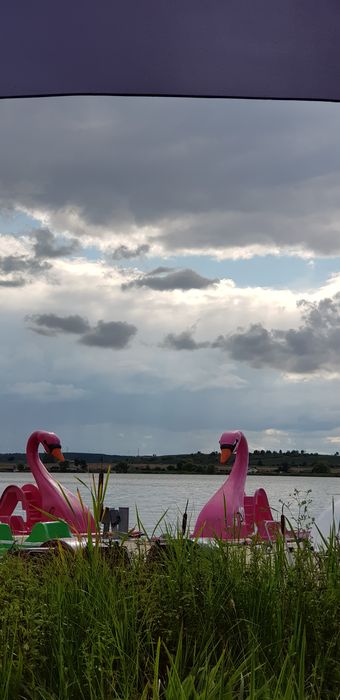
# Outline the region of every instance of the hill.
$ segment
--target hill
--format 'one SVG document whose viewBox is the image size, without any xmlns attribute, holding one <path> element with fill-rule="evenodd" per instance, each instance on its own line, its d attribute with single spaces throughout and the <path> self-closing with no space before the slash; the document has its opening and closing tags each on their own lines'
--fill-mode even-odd
<svg viewBox="0 0 340 700">
<path fill-rule="evenodd" d="M 227 466 L 219 465 L 219 453 L 215 451 L 210 453 L 199 452 L 186 454 L 129 456 L 125 455 L 78 452 L 70 452 L 64 453 L 66 463 L 59 464 L 50 456 L 43 454 L 42 459 L 52 471 L 89 471 L 94 472 L 105 471 L 110 467 L 111 471 L 121 473 L 162 472 L 222 474 L 230 472 L 234 457 L 230 461 Z M 261 475 L 289 474 L 294 475 L 325 475 L 340 476 L 340 456 L 338 452 L 332 455 L 327 454 L 311 453 L 296 450 L 286 451 L 256 450 L 249 455 L 249 472 Z M 25 453 L 0 453 L 0 471 L 27 471 L 26 457 Z"/>
</svg>

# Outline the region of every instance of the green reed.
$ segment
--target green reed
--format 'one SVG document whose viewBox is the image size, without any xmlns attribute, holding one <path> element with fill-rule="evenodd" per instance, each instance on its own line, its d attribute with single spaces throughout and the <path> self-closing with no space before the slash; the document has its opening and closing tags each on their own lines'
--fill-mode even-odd
<svg viewBox="0 0 340 700">
<path fill-rule="evenodd" d="M 334 537 L 323 554 L 316 554 L 306 545 L 297 546 L 291 560 L 282 541 L 270 549 L 267 545 L 237 546 L 217 541 L 212 548 L 189 542 L 180 532 L 175 537 L 168 534 L 165 548 L 153 544 L 149 556 L 119 557 L 114 546 L 104 554 L 97 548 L 72 555 L 66 551 L 40 559 L 13 557 L 10 553 L 0 560 L 0 695 L 3 700 L 164 700 L 253 700 L 338 699 L 340 683 L 340 627 L 339 622 L 340 580 L 339 575 L 340 545 Z"/>
</svg>

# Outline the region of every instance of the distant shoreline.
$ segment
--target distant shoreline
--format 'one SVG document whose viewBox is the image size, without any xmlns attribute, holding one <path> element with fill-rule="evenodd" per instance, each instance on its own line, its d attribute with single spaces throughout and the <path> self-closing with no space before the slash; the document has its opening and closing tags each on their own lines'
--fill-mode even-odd
<svg viewBox="0 0 340 700">
<path fill-rule="evenodd" d="M 172 471 L 165 469 L 152 469 L 148 470 L 138 469 L 132 469 L 125 472 L 116 471 L 110 468 L 110 473 L 117 475 L 123 474 L 134 475 L 158 475 L 193 476 L 208 476 L 213 477 L 228 476 L 230 472 L 225 472 L 217 470 L 213 472 L 191 471 L 180 470 Z M 270 476 L 281 477 L 313 477 L 340 478 L 340 473 L 338 470 L 324 473 L 318 473 L 311 471 L 283 471 L 269 470 L 265 472 L 260 471 L 254 472 L 252 469 L 246 476 L 266 477 Z M 73 474 L 80 477 L 90 474 L 96 475 L 102 473 L 106 474 L 108 469 L 89 468 L 83 471 L 73 469 L 59 470 L 61 469 L 48 470 L 56 476 L 63 474 Z M 23 475 L 31 473 L 28 468 L 23 470 L 4 468 L 0 466 L 0 474 L 19 474 Z"/>
<path fill-rule="evenodd" d="M 219 464 L 219 452 L 215 451 L 208 453 L 198 452 L 193 453 L 160 455 L 142 455 L 128 456 L 112 454 L 64 452 L 65 462 L 59 464 L 49 455 L 42 454 L 41 458 L 48 470 L 55 474 L 70 473 L 81 475 L 88 473 L 96 474 L 109 471 L 118 474 L 162 474 L 227 476 L 232 468 L 234 457 L 230 459 L 227 466 Z M 264 476 L 327 476 L 336 477 L 340 476 L 340 455 L 337 451 L 333 454 L 308 453 L 296 450 L 286 451 L 256 450 L 249 453 L 249 462 L 248 475 Z M 29 472 L 25 453 L 0 453 L 0 473 L 25 473 Z"/>
</svg>

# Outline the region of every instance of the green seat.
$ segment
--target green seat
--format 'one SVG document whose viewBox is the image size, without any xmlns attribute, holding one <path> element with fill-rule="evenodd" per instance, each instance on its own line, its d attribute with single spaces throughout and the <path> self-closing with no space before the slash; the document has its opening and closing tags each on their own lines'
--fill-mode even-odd
<svg viewBox="0 0 340 700">
<path fill-rule="evenodd" d="M 26 539 L 22 546 L 38 546 L 42 543 L 51 540 L 66 538 L 70 538 L 72 536 L 68 525 L 63 521 L 50 521 L 46 522 L 39 522 L 33 525 L 30 535 Z"/>
<path fill-rule="evenodd" d="M 0 554 L 1 554 L 8 550 L 13 546 L 15 541 L 10 527 L 7 523 L 0 523 Z"/>
<path fill-rule="evenodd" d="M 9 549 L 13 546 L 14 542 L 14 538 L 12 534 L 12 531 L 10 527 L 7 523 L 0 523 L 0 548 L 1 550 L 5 550 Z"/>
</svg>

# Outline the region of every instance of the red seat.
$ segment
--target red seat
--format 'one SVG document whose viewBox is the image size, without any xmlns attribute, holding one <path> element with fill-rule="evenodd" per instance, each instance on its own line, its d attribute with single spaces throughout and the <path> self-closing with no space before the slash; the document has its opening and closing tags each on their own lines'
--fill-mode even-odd
<svg viewBox="0 0 340 700">
<path fill-rule="evenodd" d="M 8 524 L 11 528 L 13 534 L 26 534 L 30 532 L 35 523 L 46 519 L 41 510 L 42 506 L 41 496 L 37 487 L 33 484 L 27 484 L 22 487 L 11 485 L 5 489 L 0 499 L 0 522 Z M 26 521 L 20 515 L 13 515 L 16 508 L 19 503 L 21 503 L 22 508 L 26 513 Z"/>
</svg>

